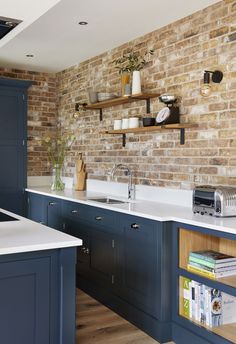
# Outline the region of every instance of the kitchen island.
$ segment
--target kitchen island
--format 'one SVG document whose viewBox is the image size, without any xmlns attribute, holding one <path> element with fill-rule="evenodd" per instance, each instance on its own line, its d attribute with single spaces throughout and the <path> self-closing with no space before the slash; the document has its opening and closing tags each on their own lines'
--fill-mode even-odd
<svg viewBox="0 0 236 344">
<path fill-rule="evenodd" d="M 0 276 L 1 280 L 0 287 L 0 342 L 6 344 L 75 344 L 75 277 L 76 247 L 82 244 L 81 240 L 29 220 L 4 210 L 0 208 Z"/>
</svg>

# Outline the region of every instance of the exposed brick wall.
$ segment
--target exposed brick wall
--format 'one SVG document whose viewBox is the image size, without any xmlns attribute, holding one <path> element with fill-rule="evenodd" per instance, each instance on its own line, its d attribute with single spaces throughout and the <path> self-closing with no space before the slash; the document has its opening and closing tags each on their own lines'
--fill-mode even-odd
<svg viewBox="0 0 236 344">
<path fill-rule="evenodd" d="M 236 1 L 225 0 L 169 25 L 66 70 L 58 74 L 58 108 L 61 121 L 66 127 L 73 128 L 77 136 L 77 140 L 66 163 L 66 175 L 72 176 L 74 164 L 78 152 L 83 152 L 87 167 L 89 178 L 106 179 L 106 173 L 114 163 L 126 163 L 135 174 L 135 183 L 188 189 L 197 184 L 213 184 L 236 185 Z M 145 103 L 141 101 L 126 105 L 105 109 L 103 114 L 104 120 L 99 122 L 99 111 L 87 111 L 80 114 L 77 120 L 73 119 L 74 107 L 76 102 L 88 101 L 87 91 L 90 87 L 98 91 L 114 92 L 120 90 L 120 77 L 112 61 L 130 49 L 144 51 L 154 48 L 154 53 L 149 63 L 142 72 L 142 85 L 144 90 L 161 93 L 168 92 L 174 93 L 182 98 L 181 105 L 181 123 L 199 123 L 199 129 L 186 129 L 186 142 L 184 146 L 179 145 L 179 131 L 168 131 L 127 135 L 127 145 L 123 149 L 120 136 L 102 134 L 101 131 L 113 128 L 113 119 L 145 115 Z M 224 71 L 224 79 L 220 85 L 213 84 L 213 94 L 207 98 L 200 97 L 199 90 L 203 80 L 204 69 L 213 70 L 218 69 Z M 155 98 L 151 104 L 153 112 L 156 113 L 164 106 Z M 126 181 L 121 172 L 119 181 Z"/>
<path fill-rule="evenodd" d="M 14 69 L 0 68 L 0 76 L 5 77 L 33 81 L 33 85 L 29 88 L 28 95 L 28 115 L 27 119 L 28 129 L 28 176 L 50 175 L 51 171 L 45 151 L 41 146 L 40 141 L 44 133 L 55 128 L 57 120 L 57 90 L 56 75 L 52 74 L 34 72 L 22 70 Z"/>
<path fill-rule="evenodd" d="M 65 171 L 66 176 L 73 176 L 75 161 L 79 152 L 83 152 L 89 177 L 106 180 L 108 171 L 114 163 L 126 163 L 134 173 L 136 183 L 187 189 L 196 184 L 213 184 L 236 185 L 236 1 L 225 0 L 169 25 L 61 72 L 56 75 L 12 69 L 0 68 L 0 76 L 36 81 L 29 91 L 28 122 L 28 175 L 47 175 L 51 173 L 45 152 L 39 143 L 44 132 L 55 128 L 57 120 L 57 112 L 64 128 L 73 129 L 78 138 L 66 160 Z M 136 116 L 145 116 L 145 102 L 141 101 L 121 106 L 105 109 L 103 114 L 104 120 L 99 122 L 99 111 L 82 111 L 76 120 L 73 116 L 76 102 L 88 101 L 87 89 L 92 88 L 99 91 L 116 92 L 120 90 L 120 77 L 112 61 L 129 50 L 138 50 L 142 52 L 154 48 L 154 53 L 149 63 L 142 72 L 142 90 L 161 93 L 170 92 L 181 97 L 181 123 L 198 123 L 199 128 L 186 130 L 186 143 L 182 147 L 179 142 L 179 132 L 174 130 L 159 132 L 127 135 L 127 143 L 125 148 L 122 147 L 121 136 L 107 135 L 100 132 L 112 128 L 114 119 Z M 207 98 L 200 97 L 199 91 L 205 69 L 221 69 L 224 73 L 224 79 L 220 85 L 213 84 L 213 94 Z M 154 98 L 151 102 L 152 113 L 156 114 L 164 105 Z M 121 172 L 118 181 L 128 181 Z"/>
</svg>

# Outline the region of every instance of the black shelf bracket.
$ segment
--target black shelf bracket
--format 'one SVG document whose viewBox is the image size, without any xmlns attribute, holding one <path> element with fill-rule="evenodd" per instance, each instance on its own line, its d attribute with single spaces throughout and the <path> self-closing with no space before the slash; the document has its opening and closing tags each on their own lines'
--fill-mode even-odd
<svg viewBox="0 0 236 344">
<path fill-rule="evenodd" d="M 101 107 L 99 110 L 99 112 L 100 118 L 99 116 L 101 122 L 103 119 L 103 112 Z"/>
<path fill-rule="evenodd" d="M 125 147 L 126 145 L 126 134 L 122 134 L 122 146 Z"/>
<path fill-rule="evenodd" d="M 181 128 L 180 131 L 180 144 L 183 145 L 185 144 L 185 128 Z"/>
</svg>

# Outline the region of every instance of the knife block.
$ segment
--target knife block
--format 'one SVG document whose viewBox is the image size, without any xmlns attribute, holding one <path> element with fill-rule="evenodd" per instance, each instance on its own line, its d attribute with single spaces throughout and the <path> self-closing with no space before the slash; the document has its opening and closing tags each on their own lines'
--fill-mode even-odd
<svg viewBox="0 0 236 344">
<path fill-rule="evenodd" d="M 82 191 L 86 189 L 86 171 L 84 162 L 82 158 L 82 154 L 80 154 L 80 156 L 76 164 L 75 174 L 74 181 L 74 190 L 78 191 Z"/>
</svg>

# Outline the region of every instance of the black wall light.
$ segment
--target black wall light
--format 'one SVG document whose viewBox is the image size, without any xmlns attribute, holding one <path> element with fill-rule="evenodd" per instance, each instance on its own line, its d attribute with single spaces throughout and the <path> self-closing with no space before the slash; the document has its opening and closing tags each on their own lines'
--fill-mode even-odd
<svg viewBox="0 0 236 344">
<path fill-rule="evenodd" d="M 201 87 L 201 88 L 200 92 L 203 97 L 207 97 L 211 94 L 212 88 L 210 84 L 210 75 L 211 77 L 211 81 L 214 83 L 219 83 L 222 81 L 223 77 L 223 72 L 222 72 L 218 70 L 212 71 L 205 70 L 204 73 L 204 79 L 203 84 Z"/>
<path fill-rule="evenodd" d="M 73 116 L 75 119 L 78 118 L 81 113 L 81 112 L 85 110 L 85 105 L 86 107 L 87 103 L 76 103 L 75 106 L 75 111 L 73 115 Z"/>
</svg>

